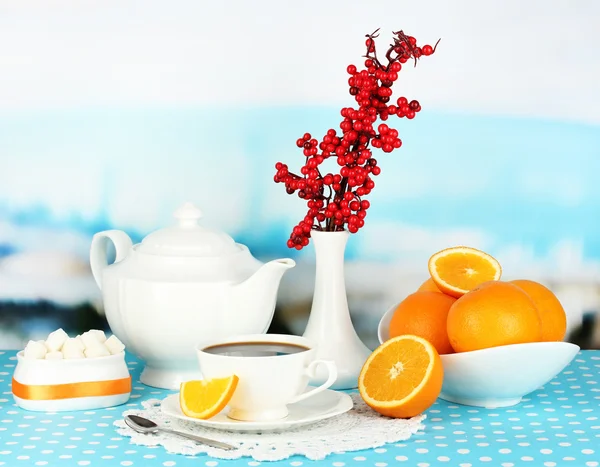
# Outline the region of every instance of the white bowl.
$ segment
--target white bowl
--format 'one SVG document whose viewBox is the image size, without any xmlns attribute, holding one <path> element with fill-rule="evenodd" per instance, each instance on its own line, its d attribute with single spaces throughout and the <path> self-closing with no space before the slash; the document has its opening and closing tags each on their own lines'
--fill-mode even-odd
<svg viewBox="0 0 600 467">
<path fill-rule="evenodd" d="M 25 410 L 58 412 L 63 411 L 86 410 L 109 407 L 123 404 L 129 400 L 131 389 L 131 378 L 125 359 L 125 353 L 93 358 L 53 360 L 24 358 L 22 350 L 17 355 L 17 364 L 13 374 L 12 387 L 13 396 L 17 405 Z"/>
<path fill-rule="evenodd" d="M 538 343 L 515 344 L 468 352 L 440 355 L 445 370 L 442 391 L 439 397 L 445 400 L 459 404 L 489 408 L 513 406 L 521 402 L 522 397 L 538 389 L 550 381 L 568 365 L 580 350 L 579 346 L 566 342 L 540 342 Z M 389 337 L 389 325 L 397 305 L 393 305 L 381 319 L 378 328 L 379 343 L 384 343 Z"/>
</svg>

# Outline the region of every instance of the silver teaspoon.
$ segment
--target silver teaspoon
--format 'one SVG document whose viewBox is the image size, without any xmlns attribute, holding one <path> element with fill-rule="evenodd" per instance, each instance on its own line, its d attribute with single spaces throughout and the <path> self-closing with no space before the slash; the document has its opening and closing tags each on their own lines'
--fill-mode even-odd
<svg viewBox="0 0 600 467">
<path fill-rule="evenodd" d="M 146 434 L 149 433 L 155 433 L 159 431 L 173 434 L 190 439 L 209 446 L 227 450 L 235 449 L 235 447 L 231 445 L 218 441 L 170 429 L 158 426 L 155 422 L 140 416 L 134 415 L 126 415 L 124 418 L 126 424 L 135 431 Z"/>
</svg>

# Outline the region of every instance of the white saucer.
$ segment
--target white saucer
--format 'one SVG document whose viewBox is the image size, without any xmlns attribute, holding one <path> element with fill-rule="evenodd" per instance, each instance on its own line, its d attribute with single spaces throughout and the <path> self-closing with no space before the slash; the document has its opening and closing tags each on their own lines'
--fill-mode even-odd
<svg viewBox="0 0 600 467">
<path fill-rule="evenodd" d="M 178 393 L 167 397 L 161 402 L 161 411 L 166 415 L 199 425 L 208 428 L 231 431 L 281 431 L 315 423 L 333 417 L 340 415 L 352 409 L 353 405 L 352 399 L 348 394 L 331 390 L 326 390 L 307 399 L 288 406 L 289 413 L 286 418 L 278 420 L 257 422 L 241 421 L 234 420 L 227 417 L 228 408 L 208 420 L 195 419 L 187 416 L 182 413 L 180 406 Z"/>
</svg>

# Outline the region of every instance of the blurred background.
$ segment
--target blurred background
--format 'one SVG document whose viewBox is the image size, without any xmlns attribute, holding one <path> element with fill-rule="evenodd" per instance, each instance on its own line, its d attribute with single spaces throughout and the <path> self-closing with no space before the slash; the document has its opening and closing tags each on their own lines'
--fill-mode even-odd
<svg viewBox="0 0 600 467">
<path fill-rule="evenodd" d="M 463 244 L 483 249 L 501 261 L 506 279 L 527 278 L 542 282 L 556 293 L 568 313 L 568 339 L 587 348 L 600 348 L 600 221 L 600 52 L 598 48 L 600 3 L 589 0 L 568 1 L 464 0 L 426 2 L 345 0 L 290 2 L 114 0 L 0 1 L 0 348 L 21 348 L 29 338 L 43 338 L 58 326 L 75 334 L 91 328 L 107 328 L 100 295 L 88 267 L 91 235 L 104 229 L 123 229 L 137 242 L 153 230 L 172 224 L 172 212 L 187 200 L 204 210 L 204 225 L 226 231 L 262 261 L 291 255 L 299 264 L 283 277 L 273 330 L 302 334 L 308 317 L 314 283 L 314 249 L 311 245 L 300 252 L 287 250 L 286 241 L 293 226 L 304 216 L 305 205 L 272 181 L 277 160 L 298 170 L 304 160 L 294 141 L 306 131 L 319 138 L 330 128 L 338 128 L 341 108 L 355 103 L 348 93 L 346 66 L 363 62 L 364 35 L 381 27 L 380 48 L 386 47 L 393 31 L 402 29 L 426 45 L 442 39 L 435 54 L 403 69 L 393 94 L 419 100 L 423 109 L 414 120 L 391 119 L 404 144 L 400 151 L 376 154 L 382 170 L 373 193 L 365 228 L 349 239 L 346 258 L 347 289 L 354 325 L 367 345 L 375 347 L 377 323 L 386 310 L 417 288 L 427 277 L 427 258 L 441 248 Z"/>
</svg>

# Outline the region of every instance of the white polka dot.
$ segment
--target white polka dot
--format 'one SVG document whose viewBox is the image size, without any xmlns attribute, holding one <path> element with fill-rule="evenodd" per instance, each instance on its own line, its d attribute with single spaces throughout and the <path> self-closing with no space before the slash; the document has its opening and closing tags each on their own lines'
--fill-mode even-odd
<svg viewBox="0 0 600 467">
<path fill-rule="evenodd" d="M 420 454 L 424 454 L 429 452 L 428 449 L 423 448 L 420 448 L 416 449 L 416 452 Z"/>
<path fill-rule="evenodd" d="M 219 463 L 216 461 L 208 461 L 204 464 L 208 467 L 214 467 L 218 465 Z"/>
<path fill-rule="evenodd" d="M 512 452 L 511 449 L 505 448 L 501 448 L 503 449 L 499 449 L 499 453 L 503 454 L 507 454 Z"/>
<path fill-rule="evenodd" d="M 437 460 L 442 462 L 446 462 L 450 460 L 450 458 L 446 456 L 441 456 L 437 457 Z"/>
<path fill-rule="evenodd" d="M 361 456 L 354 457 L 354 460 L 359 461 L 365 461 L 366 459 L 366 457 L 362 456 Z M 403 456 L 398 456 L 401 457 Z M 299 465 L 301 465 L 300 463 Z"/>
<path fill-rule="evenodd" d="M 544 462 L 544 466 L 547 467 L 555 467 L 556 465 L 556 463 L 554 462 Z"/>
<path fill-rule="evenodd" d="M 162 465 L 166 467 L 171 467 L 177 464 L 176 463 L 175 461 L 164 461 Z"/>
<path fill-rule="evenodd" d="M 289 464 L 292 466 L 297 467 L 302 465 L 304 464 L 300 461 L 294 461 Z M 356 461 L 356 458 L 355 459 Z"/>
<path fill-rule="evenodd" d="M 429 467 L 429 464 L 427 463 L 419 463 L 418 462 L 417 467 Z"/>
<path fill-rule="evenodd" d="M 527 461 L 533 461 L 533 457 L 528 456 L 524 456 L 520 458 L 522 459 L 520 460 Z"/>
<path fill-rule="evenodd" d="M 85 466 L 90 465 L 90 461 L 84 460 L 80 461 L 78 461 L 78 465 L 83 466 Z"/>
<path fill-rule="evenodd" d="M 156 457 L 156 456 L 151 454 L 147 454 L 147 455 L 142 456 L 147 459 L 152 459 Z M 113 458 L 113 456 L 110 456 L 110 458 Z"/>
<path fill-rule="evenodd" d="M 512 467 L 515 465 L 512 463 L 502 463 L 501 466 L 504 467 Z"/>
<path fill-rule="evenodd" d="M 460 454 L 467 454 L 471 451 L 468 449 L 459 449 L 456 451 Z"/>
<path fill-rule="evenodd" d="M 574 457 L 566 456 L 568 457 L 563 457 L 563 460 L 568 461 L 572 461 L 576 459 Z"/>
<path fill-rule="evenodd" d="M 589 467 L 598 467 L 599 463 L 595 461 L 588 461 L 587 463 L 586 461 L 586 466 Z"/>
<path fill-rule="evenodd" d="M 345 465 L 345 463 L 343 462 L 334 462 L 331 464 L 335 467 L 344 467 Z M 207 463 L 206 465 L 208 465 Z"/>
<path fill-rule="evenodd" d="M 133 462 L 132 461 L 123 461 L 119 464 L 121 465 L 127 467 L 125 466 L 129 466 L 133 465 Z"/>
<path fill-rule="evenodd" d="M 376 467 L 387 467 L 388 464 L 384 462 L 378 462 L 374 464 L 375 466 Z"/>
<path fill-rule="evenodd" d="M 480 457 L 479 460 L 483 462 L 488 462 L 492 460 L 492 458 L 491 457 L 483 456 L 484 457 Z"/>
<path fill-rule="evenodd" d="M 59 458 L 64 459 L 70 459 L 73 457 L 70 455 L 60 455 Z"/>
<path fill-rule="evenodd" d="M 402 462 L 407 461 L 408 459 L 408 457 L 404 456 L 397 456 L 396 455 L 395 460 Z M 355 460 L 357 460 L 356 456 L 354 459 Z M 364 458 L 363 459 L 364 461 Z"/>
<path fill-rule="evenodd" d="M 387 449 L 383 448 L 378 448 L 373 450 L 375 451 L 373 452 L 379 453 L 383 453 L 387 452 Z"/>
<path fill-rule="evenodd" d="M 24 455 L 20 455 L 22 456 L 17 456 L 17 460 L 29 460 L 30 458 L 31 457 Z"/>
<path fill-rule="evenodd" d="M 43 466 L 48 464 L 48 462 L 46 461 L 39 461 L 35 462 L 35 465 L 38 466 Z"/>
<path fill-rule="evenodd" d="M 550 449 L 542 449 L 541 448 L 540 453 L 545 454 L 552 454 L 553 451 Z"/>
<path fill-rule="evenodd" d="M 595 451 L 591 449 L 583 449 L 581 452 L 584 454 L 593 454 Z"/>
</svg>

